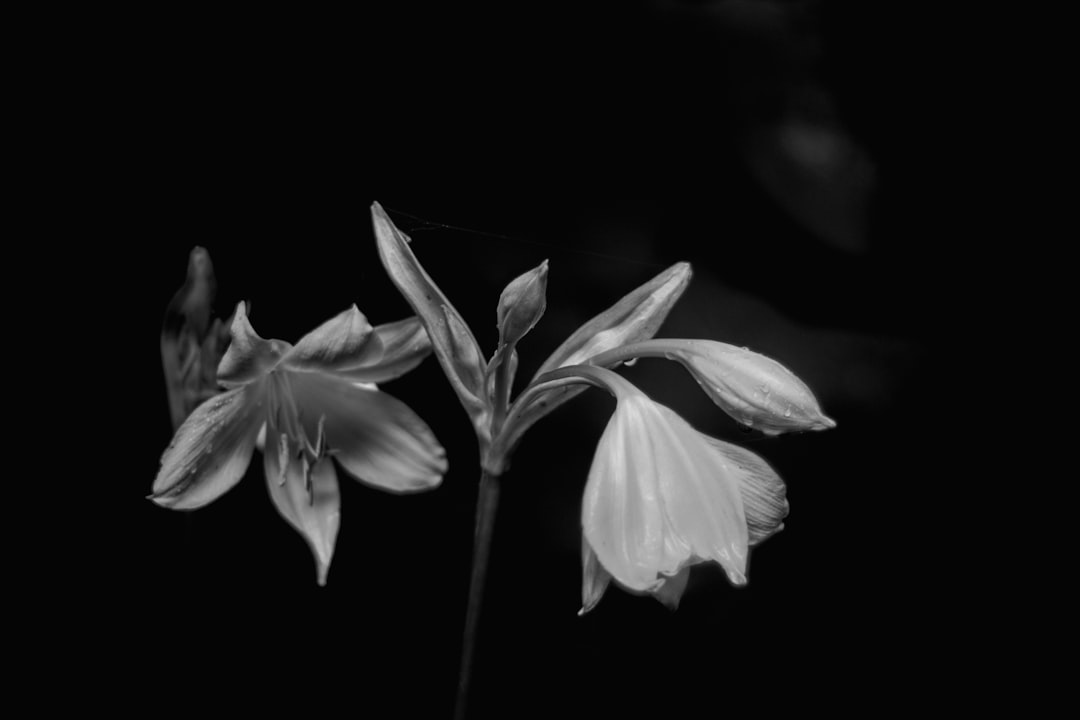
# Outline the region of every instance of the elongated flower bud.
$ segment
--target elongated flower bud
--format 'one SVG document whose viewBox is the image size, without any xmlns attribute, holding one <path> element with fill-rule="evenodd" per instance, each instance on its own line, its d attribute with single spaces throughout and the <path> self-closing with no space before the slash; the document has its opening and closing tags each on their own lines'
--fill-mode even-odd
<svg viewBox="0 0 1080 720">
<path fill-rule="evenodd" d="M 673 342 L 667 356 L 682 363 L 719 407 L 738 421 L 772 435 L 795 430 L 822 430 L 835 427 L 836 423 L 823 414 L 815 397 L 807 385 L 778 362 L 756 352 L 719 342 L 704 340 L 679 340 Z"/>
<path fill-rule="evenodd" d="M 497 322 L 500 332 L 500 344 L 514 345 L 536 325 L 546 308 L 546 293 L 548 262 L 546 260 L 538 266 L 514 279 L 502 292 L 497 311 Z"/>
</svg>

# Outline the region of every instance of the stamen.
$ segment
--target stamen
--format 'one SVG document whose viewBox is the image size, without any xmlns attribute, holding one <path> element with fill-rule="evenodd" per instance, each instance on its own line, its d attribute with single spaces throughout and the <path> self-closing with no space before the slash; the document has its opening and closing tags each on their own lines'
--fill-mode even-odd
<svg viewBox="0 0 1080 720">
<path fill-rule="evenodd" d="M 314 446 L 309 443 L 307 444 L 308 450 L 314 462 L 326 456 L 328 450 L 325 435 L 325 421 L 326 417 L 323 413 L 319 419 L 316 432 L 316 440 Z M 305 434 L 305 440 L 307 439 Z"/>
<path fill-rule="evenodd" d="M 305 480 L 305 490 L 308 496 L 308 503 L 312 508 L 314 505 L 314 501 L 313 484 L 311 476 L 311 472 L 312 468 L 305 456 L 301 461 Z"/>
<path fill-rule="evenodd" d="M 279 486 L 283 486 L 286 482 L 287 470 L 289 460 L 288 453 L 288 438 L 285 433 L 281 433 L 279 438 L 278 457 L 278 461 L 279 465 L 278 470 L 279 475 L 278 480 Z"/>
</svg>

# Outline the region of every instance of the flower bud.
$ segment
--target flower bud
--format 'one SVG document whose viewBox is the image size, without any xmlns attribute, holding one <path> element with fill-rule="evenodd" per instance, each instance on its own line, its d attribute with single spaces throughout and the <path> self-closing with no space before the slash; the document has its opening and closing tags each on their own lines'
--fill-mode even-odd
<svg viewBox="0 0 1080 720">
<path fill-rule="evenodd" d="M 798 377 L 774 360 L 744 348 L 708 340 L 682 340 L 667 354 L 671 358 L 682 362 L 718 406 L 738 421 L 772 435 L 795 430 L 821 430 L 835 427 L 836 423 L 822 413 L 813 393 Z"/>
<path fill-rule="evenodd" d="M 546 259 L 537 267 L 521 275 L 508 284 L 501 294 L 497 311 L 497 322 L 500 332 L 501 344 L 514 345 L 536 325 L 546 309 L 546 290 L 548 263 Z"/>
</svg>

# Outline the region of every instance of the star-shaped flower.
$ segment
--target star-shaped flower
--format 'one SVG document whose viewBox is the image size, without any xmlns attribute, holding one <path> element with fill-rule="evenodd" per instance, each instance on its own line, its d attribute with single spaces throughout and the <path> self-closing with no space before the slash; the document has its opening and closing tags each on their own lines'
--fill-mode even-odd
<svg viewBox="0 0 1080 720">
<path fill-rule="evenodd" d="M 425 423 L 404 403 L 377 389 L 374 383 L 393 379 L 414 368 L 432 349 L 428 338 L 417 318 L 372 327 L 355 305 L 303 337 L 296 345 L 258 337 L 248 320 L 243 302 L 238 305 L 232 322 L 230 345 L 218 368 L 217 379 L 227 390 L 199 406 L 177 431 L 163 457 L 151 498 L 160 505 L 175 509 L 193 510 L 215 500 L 243 478 L 258 440 L 265 437 L 264 458 L 266 479 L 275 507 L 310 543 L 317 561 L 319 584 L 325 584 L 341 516 L 337 476 L 332 457 L 351 476 L 381 489 L 401 493 L 425 490 L 438 486 L 447 468 L 445 452 Z"/>
</svg>

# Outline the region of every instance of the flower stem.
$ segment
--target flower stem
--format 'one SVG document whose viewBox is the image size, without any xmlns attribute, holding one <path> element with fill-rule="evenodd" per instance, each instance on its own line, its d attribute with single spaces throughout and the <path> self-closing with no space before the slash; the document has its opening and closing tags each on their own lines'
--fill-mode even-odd
<svg viewBox="0 0 1080 720">
<path fill-rule="evenodd" d="M 693 349 L 699 345 L 698 341 L 675 338 L 654 338 L 614 348 L 591 357 L 586 361 L 588 364 L 606 367 L 618 362 L 625 362 L 641 357 L 661 357 L 671 359 L 670 354 Z"/>
<path fill-rule="evenodd" d="M 484 469 L 480 479 L 476 513 L 476 522 L 471 575 L 461 659 L 459 681 L 454 716 L 456 720 L 464 720 L 467 707 L 467 699 L 476 642 L 478 623 L 481 607 L 492 534 L 498 501 L 499 487 L 499 476 Z"/>
</svg>

